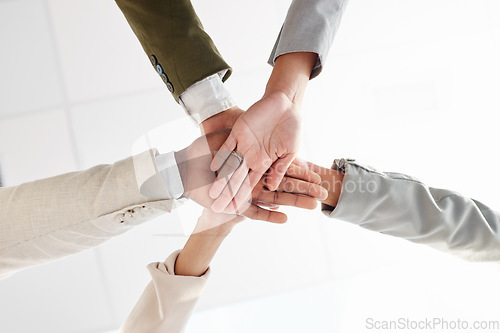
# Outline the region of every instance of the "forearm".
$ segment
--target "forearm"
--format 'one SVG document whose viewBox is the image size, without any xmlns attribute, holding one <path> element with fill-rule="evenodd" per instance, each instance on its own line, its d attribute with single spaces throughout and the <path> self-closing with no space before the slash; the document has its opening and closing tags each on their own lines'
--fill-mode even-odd
<svg viewBox="0 0 500 333">
<path fill-rule="evenodd" d="M 207 225 L 206 221 L 202 221 L 203 215 L 199 221 L 196 229 L 195 229 L 177 258 L 175 265 L 175 274 L 182 276 L 202 276 L 208 269 L 211 261 L 222 243 L 226 237 L 230 232 L 232 228 L 232 223 L 225 223 L 221 225 L 198 232 L 198 226 L 203 225 Z"/>
<path fill-rule="evenodd" d="M 202 134 L 206 134 L 214 132 L 223 128 L 230 128 L 243 113 L 244 111 L 236 106 L 234 106 L 211 117 L 203 121 L 200 125 L 200 129 Z"/>
<path fill-rule="evenodd" d="M 194 231 L 182 250 L 169 256 L 164 263 L 151 263 L 148 267 L 153 280 L 148 286 L 122 327 L 120 332 L 131 332 L 135 333 L 146 332 L 182 332 L 205 286 L 210 273 L 209 264 L 222 242 L 235 224 L 244 218 L 222 214 L 218 215 L 209 210 L 205 209 L 199 219 Z"/>
<path fill-rule="evenodd" d="M 301 104 L 303 96 L 313 68 L 317 58 L 317 54 L 310 52 L 296 52 L 284 54 L 277 58 L 273 70 L 266 87 L 265 96 L 275 93 L 283 93 L 292 103 Z"/>
</svg>

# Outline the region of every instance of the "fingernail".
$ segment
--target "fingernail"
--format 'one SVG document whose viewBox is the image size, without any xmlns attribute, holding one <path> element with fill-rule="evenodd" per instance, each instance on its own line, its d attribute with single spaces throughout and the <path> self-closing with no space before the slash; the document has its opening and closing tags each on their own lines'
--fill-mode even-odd
<svg viewBox="0 0 500 333">
<path fill-rule="evenodd" d="M 217 163 L 215 161 L 214 159 L 210 165 L 210 166 L 211 171 L 215 171 L 214 172 L 218 170 Z"/>
</svg>

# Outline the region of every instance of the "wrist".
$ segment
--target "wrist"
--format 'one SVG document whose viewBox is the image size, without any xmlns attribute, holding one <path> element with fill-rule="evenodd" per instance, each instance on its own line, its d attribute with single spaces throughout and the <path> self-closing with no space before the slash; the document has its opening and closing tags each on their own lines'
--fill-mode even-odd
<svg viewBox="0 0 500 333">
<path fill-rule="evenodd" d="M 212 225 L 214 226 L 204 224 L 199 221 L 197 227 L 193 231 L 193 237 L 202 237 L 215 243 L 221 243 L 231 232 L 235 224 L 228 222 L 224 222 L 218 225 Z"/>
<path fill-rule="evenodd" d="M 207 134 L 218 130 L 224 128 L 232 127 L 241 114 L 245 112 L 236 106 L 234 106 L 213 116 L 207 119 L 200 123 L 200 127 L 202 134 Z"/>
<path fill-rule="evenodd" d="M 202 276 L 208 269 L 211 261 L 223 241 L 230 232 L 230 228 L 220 228 L 220 226 L 200 231 L 199 225 L 212 222 L 200 216 L 197 226 L 189 238 L 184 247 L 179 254 L 175 264 L 174 271 L 176 275 L 187 276 Z M 203 226 L 204 229 L 210 226 Z"/>
<path fill-rule="evenodd" d="M 204 236 L 209 236 L 215 239 L 219 239 L 223 240 L 231 232 L 235 225 L 244 220 L 244 217 L 240 216 L 233 215 L 221 213 L 215 213 L 209 209 L 205 209 L 203 213 L 199 218 L 196 226 L 194 230 L 193 229 L 193 234 Z"/>
<path fill-rule="evenodd" d="M 265 96 L 278 92 L 284 94 L 288 99 L 294 103 L 301 103 L 302 98 L 313 68 L 317 58 L 317 54 L 310 52 L 294 52 L 282 55 L 277 58 L 270 78 L 266 87 Z"/>
<path fill-rule="evenodd" d="M 324 200 L 320 201 L 323 203 L 332 207 L 336 207 L 341 193 L 344 175 L 342 172 L 335 170 L 320 167 L 318 170 L 314 171 L 319 174 L 321 178 L 321 186 L 325 188 L 328 193 L 328 197 Z"/>
</svg>

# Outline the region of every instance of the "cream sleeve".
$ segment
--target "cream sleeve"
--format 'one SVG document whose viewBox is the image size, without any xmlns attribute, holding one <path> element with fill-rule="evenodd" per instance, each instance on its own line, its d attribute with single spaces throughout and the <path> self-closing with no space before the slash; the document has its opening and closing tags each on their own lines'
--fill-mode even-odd
<svg viewBox="0 0 500 333">
<path fill-rule="evenodd" d="M 205 288 L 210 272 L 209 268 L 205 274 L 200 277 L 184 276 L 177 276 L 174 272 L 175 262 L 180 251 L 176 251 L 163 262 L 150 263 L 147 267 L 153 279 L 147 286 L 143 293 L 119 331 L 125 333 L 178 333 L 183 332 L 187 322 L 193 311 L 201 294 Z"/>
</svg>

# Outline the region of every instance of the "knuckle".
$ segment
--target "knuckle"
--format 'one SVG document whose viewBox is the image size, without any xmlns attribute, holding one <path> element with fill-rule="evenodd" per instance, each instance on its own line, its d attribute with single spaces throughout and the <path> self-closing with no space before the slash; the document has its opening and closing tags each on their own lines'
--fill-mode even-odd
<svg viewBox="0 0 500 333">
<path fill-rule="evenodd" d="M 279 192 L 275 191 L 272 193 L 274 194 L 273 197 L 273 202 L 271 203 L 277 204 L 279 201 Z"/>
</svg>

